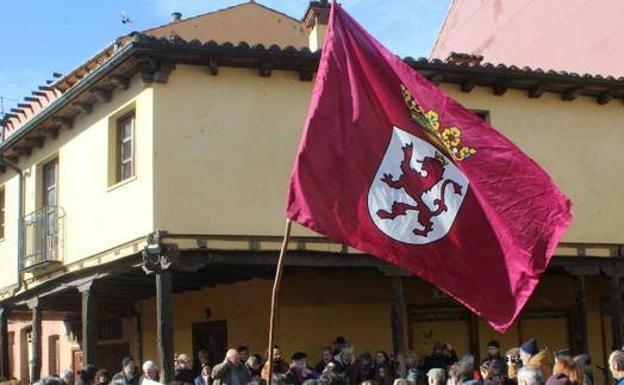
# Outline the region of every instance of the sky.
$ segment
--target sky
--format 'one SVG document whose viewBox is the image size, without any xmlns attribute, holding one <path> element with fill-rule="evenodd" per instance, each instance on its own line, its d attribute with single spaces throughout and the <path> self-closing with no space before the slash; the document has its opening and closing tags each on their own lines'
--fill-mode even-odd
<svg viewBox="0 0 624 385">
<path fill-rule="evenodd" d="M 6 111 L 37 87 L 52 77 L 53 72 L 66 74 L 111 43 L 116 37 L 167 23 L 173 11 L 181 12 L 184 18 L 241 3 L 247 0 L 42 0 L 26 1 L 0 0 L 0 42 L 0 94 Z M 398 55 L 418 57 L 427 56 L 446 14 L 450 0 L 342 0 L 341 4 L 380 41 Z M 307 8 L 308 0 L 256 0 L 260 3 L 300 19 Z M 120 23 L 122 11 L 126 13 L 133 22 L 129 24 Z"/>
</svg>

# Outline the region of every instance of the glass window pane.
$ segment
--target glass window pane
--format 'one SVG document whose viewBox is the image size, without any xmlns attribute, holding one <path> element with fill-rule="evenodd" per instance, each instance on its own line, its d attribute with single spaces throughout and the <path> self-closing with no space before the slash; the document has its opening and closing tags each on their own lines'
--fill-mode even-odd
<svg viewBox="0 0 624 385">
<path fill-rule="evenodd" d="M 132 123 L 132 119 L 128 119 L 122 123 L 121 132 L 121 140 L 132 137 L 132 129 L 133 125 Z"/>
<path fill-rule="evenodd" d="M 45 203 L 49 206 L 55 206 L 57 201 L 56 198 L 56 189 L 54 188 L 47 191 L 46 201 Z"/>
<path fill-rule="evenodd" d="M 127 141 L 122 144 L 121 149 L 121 162 L 131 159 L 132 155 L 132 143 L 131 141 Z"/>
<path fill-rule="evenodd" d="M 130 178 L 132 175 L 132 163 L 130 162 L 126 163 L 124 163 L 121 167 L 121 180 L 124 180 Z"/>
</svg>

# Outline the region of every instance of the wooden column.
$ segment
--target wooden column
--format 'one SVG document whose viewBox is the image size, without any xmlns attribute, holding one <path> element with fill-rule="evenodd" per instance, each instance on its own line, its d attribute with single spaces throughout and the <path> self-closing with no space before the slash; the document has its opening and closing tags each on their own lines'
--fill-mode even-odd
<svg viewBox="0 0 624 385">
<path fill-rule="evenodd" d="M 135 306 L 135 344 L 136 358 L 138 363 L 143 363 L 143 336 L 142 321 L 142 317 L 140 311 L 139 306 Z"/>
<path fill-rule="evenodd" d="M 93 280 L 79 287 L 79 290 L 81 294 L 81 310 L 82 332 L 82 341 L 81 341 L 83 365 L 96 365 L 97 347 L 97 328 L 96 307 L 95 290 Z"/>
<path fill-rule="evenodd" d="M 173 324 L 171 298 L 172 294 L 172 274 L 169 269 L 165 269 L 156 273 L 156 291 L 157 313 L 157 340 L 158 364 L 161 369 L 161 374 L 160 379 L 161 383 L 167 384 L 174 379 L 173 368 L 173 343 Z"/>
<path fill-rule="evenodd" d="M 574 332 L 575 342 L 577 350 L 577 354 L 588 354 L 588 333 L 587 310 L 587 297 L 585 281 L 585 277 L 582 275 L 575 275 L 575 282 L 574 290 L 575 296 L 575 327 Z"/>
<path fill-rule="evenodd" d="M 33 383 L 37 381 L 41 378 L 42 346 L 42 322 L 40 302 L 38 298 L 35 298 L 28 301 L 28 306 L 32 312 L 32 333 L 31 331 L 32 355 L 30 361 L 30 382 Z"/>
<path fill-rule="evenodd" d="M 619 274 L 613 274 L 610 278 L 611 313 L 612 325 L 613 344 L 612 349 L 622 349 L 622 336 L 623 332 L 622 327 L 622 297 L 621 278 Z"/>
<path fill-rule="evenodd" d="M 9 309 L 5 307 L 1 307 L 0 310 L 0 377 L 8 379 L 12 376 L 10 374 L 9 359 L 8 322 Z"/>
<path fill-rule="evenodd" d="M 393 276 L 391 279 L 392 302 L 391 307 L 391 323 L 392 339 L 394 356 L 399 359 L 399 370 L 404 376 L 405 372 L 404 354 L 406 350 L 406 307 L 401 276 Z"/>
</svg>

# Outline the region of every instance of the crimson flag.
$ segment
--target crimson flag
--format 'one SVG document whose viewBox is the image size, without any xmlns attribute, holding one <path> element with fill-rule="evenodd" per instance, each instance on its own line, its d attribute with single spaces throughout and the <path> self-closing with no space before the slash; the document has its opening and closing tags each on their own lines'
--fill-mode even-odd
<svg viewBox="0 0 624 385">
<path fill-rule="evenodd" d="M 570 202 L 537 164 L 485 121 L 452 99 L 380 44 L 339 6 L 334 4 L 305 128 L 291 176 L 286 215 L 294 221 L 332 239 L 378 257 L 434 284 L 483 318 L 498 331 L 503 332 L 510 326 L 534 290 L 571 219 Z"/>
</svg>

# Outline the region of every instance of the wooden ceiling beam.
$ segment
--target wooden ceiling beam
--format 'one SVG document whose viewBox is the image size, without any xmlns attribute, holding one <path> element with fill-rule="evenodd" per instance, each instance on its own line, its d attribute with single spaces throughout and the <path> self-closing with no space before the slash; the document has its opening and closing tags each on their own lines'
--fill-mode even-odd
<svg viewBox="0 0 624 385">
<path fill-rule="evenodd" d="M 124 90 L 128 89 L 129 85 L 129 80 L 127 77 L 118 75 L 113 75 L 109 77 L 109 79 L 112 85 L 113 85 L 117 88 Z"/>
<path fill-rule="evenodd" d="M 90 114 L 92 112 L 93 106 L 91 103 L 83 102 L 73 102 L 72 105 L 78 108 L 82 112 L 86 114 Z"/>
</svg>

